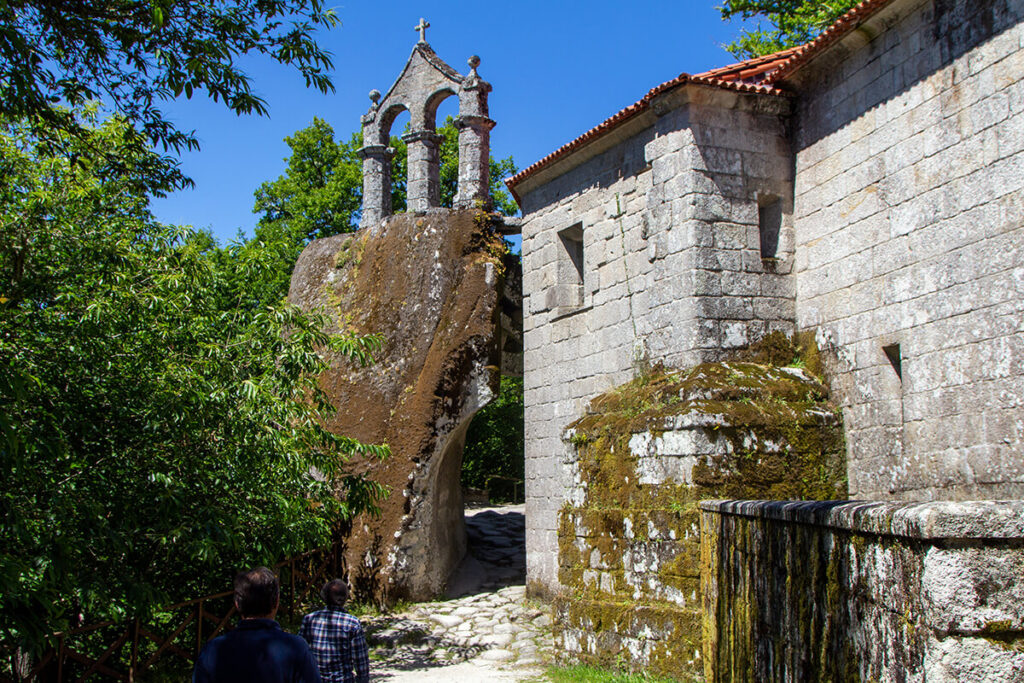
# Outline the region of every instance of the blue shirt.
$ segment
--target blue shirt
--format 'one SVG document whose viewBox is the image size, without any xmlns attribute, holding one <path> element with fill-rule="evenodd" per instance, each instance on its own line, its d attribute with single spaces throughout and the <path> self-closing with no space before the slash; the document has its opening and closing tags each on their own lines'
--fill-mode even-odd
<svg viewBox="0 0 1024 683">
<path fill-rule="evenodd" d="M 358 619 L 338 608 L 329 607 L 304 616 L 300 631 L 300 635 L 308 644 L 318 665 L 324 683 L 367 683 L 369 679 L 369 661 L 367 645 L 362 627 Z"/>
<path fill-rule="evenodd" d="M 315 662 L 304 640 L 295 635 L 284 632 L 275 620 L 269 619 L 242 619 L 235 629 L 210 641 L 203 649 L 196 661 L 192 679 L 193 683 L 320 683 L 321 679 Z"/>
</svg>

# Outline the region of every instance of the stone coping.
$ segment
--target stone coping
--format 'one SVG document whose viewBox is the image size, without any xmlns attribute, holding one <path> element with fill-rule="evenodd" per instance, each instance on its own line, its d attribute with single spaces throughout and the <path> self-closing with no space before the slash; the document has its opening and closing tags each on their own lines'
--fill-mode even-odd
<svg viewBox="0 0 1024 683">
<path fill-rule="evenodd" d="M 919 540 L 956 539 L 1024 539 L 1024 500 L 907 503 L 858 501 L 767 501 L 707 500 L 700 503 L 700 508 L 705 512 L 827 527 L 856 533 L 902 537 Z"/>
</svg>

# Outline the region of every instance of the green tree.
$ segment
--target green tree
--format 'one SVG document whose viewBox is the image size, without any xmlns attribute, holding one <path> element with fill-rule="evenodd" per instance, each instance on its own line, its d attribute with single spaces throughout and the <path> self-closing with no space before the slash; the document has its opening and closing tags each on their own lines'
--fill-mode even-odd
<svg viewBox="0 0 1024 683">
<path fill-rule="evenodd" d="M 741 30 L 739 38 L 725 46 L 736 58 L 745 59 L 765 55 L 803 44 L 811 40 L 846 12 L 858 4 L 861 0 L 726 0 L 719 8 L 723 18 L 727 20 L 738 17 L 745 21 L 752 19 L 765 19 L 769 25 L 766 29 L 759 23 L 756 28 Z"/>
<path fill-rule="evenodd" d="M 440 197 L 441 205 L 447 207 L 453 206 L 457 191 L 458 181 L 458 131 L 450 115 L 437 131 L 442 137 L 439 153 L 440 161 Z M 518 207 L 505 188 L 503 181 L 518 171 L 512 157 L 497 160 L 491 157 L 489 163 L 490 196 L 494 206 L 494 210 L 505 216 L 514 216 L 518 211 Z M 400 196 L 394 198 L 395 211 L 405 210 L 404 183 Z M 406 157 L 403 143 L 402 158 Z M 402 177 L 405 178 L 403 166 Z"/>
<path fill-rule="evenodd" d="M 362 196 L 362 167 L 357 152 L 362 145 L 361 133 L 352 134 L 347 141 L 337 141 L 332 127 L 320 118 L 315 118 L 310 126 L 285 139 L 291 151 L 285 172 L 275 180 L 263 183 L 255 192 L 254 212 L 259 215 L 254 237 L 249 244 L 265 256 L 278 261 L 278 268 L 267 271 L 268 279 L 244 284 L 247 290 L 265 302 L 286 296 L 292 268 L 302 250 L 311 240 L 357 230 Z M 441 205 L 453 206 L 458 180 L 458 132 L 450 116 L 437 131 L 442 137 L 440 150 Z M 513 215 L 519 209 L 504 188 L 502 180 L 517 171 L 512 157 L 499 160 L 490 159 L 491 191 L 496 210 L 506 215 Z M 396 212 L 405 211 L 406 145 L 399 137 L 392 136 L 390 143 L 395 150 L 392 162 L 393 195 L 392 204 Z"/>
<path fill-rule="evenodd" d="M 259 275 L 260 262 L 239 246 L 215 250 L 210 236 L 158 225 L 148 212 L 146 193 L 165 191 L 173 171 L 118 119 L 94 128 L 88 119 L 78 121 L 79 134 L 60 140 L 78 159 L 53 154 L 28 125 L 5 123 L 0 129 L 0 477 L 0 639 L 37 651 L 50 631 L 72 625 L 80 613 L 89 620 L 129 616 L 221 584 L 241 564 L 265 563 L 327 541 L 336 523 L 376 504 L 382 488 L 345 470 L 351 456 L 381 457 L 387 450 L 331 434 L 322 425 L 332 411 L 315 380 L 326 365 L 320 349 L 365 363 L 380 339 L 324 335 L 325 319 L 284 305 L 252 306 L 238 299 L 236 283 Z"/>
<path fill-rule="evenodd" d="M 107 0 L 101 3 L 78 0 L 6 0 L 0 3 L 0 118 L 36 123 L 37 130 L 79 131 L 79 122 L 70 111 L 96 99 L 123 117 L 152 142 L 177 149 L 198 147 L 194 133 L 179 131 L 158 108 L 161 101 L 202 92 L 236 112 L 266 114 L 266 102 L 253 93 L 249 76 L 239 67 L 239 57 L 259 53 L 283 64 L 296 66 L 308 84 L 325 93 L 334 89 L 326 72 L 332 68 L 331 57 L 313 40 L 316 29 L 335 26 L 338 16 L 320 0 Z"/>
<path fill-rule="evenodd" d="M 524 447 L 525 443 L 524 424 L 523 379 L 519 378 L 502 376 L 498 399 L 480 410 L 471 423 L 466 437 L 461 478 L 463 486 L 490 490 L 492 501 L 500 502 L 510 500 L 516 491 L 510 480 L 522 480 L 524 476 Z"/>
</svg>

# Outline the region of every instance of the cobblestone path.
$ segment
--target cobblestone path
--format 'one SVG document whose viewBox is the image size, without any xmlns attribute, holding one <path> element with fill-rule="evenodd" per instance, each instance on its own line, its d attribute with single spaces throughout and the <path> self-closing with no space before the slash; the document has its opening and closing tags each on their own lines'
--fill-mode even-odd
<svg viewBox="0 0 1024 683">
<path fill-rule="evenodd" d="M 550 617 L 541 606 L 528 603 L 525 597 L 525 558 L 523 505 L 467 511 L 466 516 L 469 556 L 453 580 L 449 592 L 456 597 L 436 602 L 417 604 L 404 613 L 364 620 L 371 648 L 371 680 L 392 683 L 419 681 L 443 681 L 447 683 L 486 681 L 508 682 L 536 679 L 551 654 Z"/>
</svg>

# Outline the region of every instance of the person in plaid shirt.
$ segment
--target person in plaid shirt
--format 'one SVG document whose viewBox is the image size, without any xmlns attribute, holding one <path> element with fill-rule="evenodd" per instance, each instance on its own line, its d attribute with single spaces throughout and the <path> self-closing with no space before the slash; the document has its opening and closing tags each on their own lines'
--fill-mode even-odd
<svg viewBox="0 0 1024 683">
<path fill-rule="evenodd" d="M 349 596 L 348 584 L 339 578 L 326 583 L 321 591 L 321 596 L 326 604 L 325 608 L 304 616 L 299 635 L 307 642 L 317 664 L 324 683 L 369 683 L 369 661 L 367 644 L 360 621 L 355 617 L 345 612 L 343 608 Z"/>
</svg>

